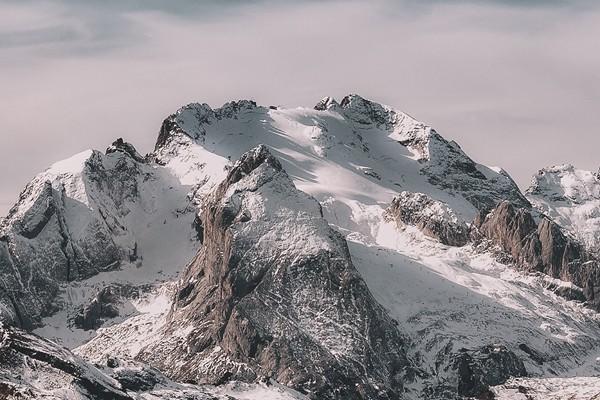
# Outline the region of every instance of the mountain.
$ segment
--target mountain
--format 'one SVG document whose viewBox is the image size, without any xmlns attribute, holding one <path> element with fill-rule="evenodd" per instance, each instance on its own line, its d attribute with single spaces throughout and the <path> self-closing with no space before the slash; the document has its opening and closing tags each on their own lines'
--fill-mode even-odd
<svg viewBox="0 0 600 400">
<path fill-rule="evenodd" d="M 412 367 L 405 353 L 406 343 L 392 320 L 375 300 L 352 264 L 346 242 L 324 219 L 320 205 L 315 199 L 296 189 L 279 162 L 264 146 L 259 146 L 243 155 L 230 169 L 225 180 L 211 193 L 202 215 L 204 238 L 202 249 L 183 274 L 162 338 L 143 351 L 139 357 L 180 380 L 216 384 L 228 379 L 251 380 L 266 376 L 317 398 L 353 399 L 368 398 L 397 399 L 403 391 L 403 384 Z M 181 340 L 173 341 L 180 331 L 188 332 Z"/>
<path fill-rule="evenodd" d="M 598 172 L 585 171 L 568 164 L 541 169 L 533 178 L 530 186 L 526 192 L 529 199 L 539 210 L 550 217 L 583 243 L 592 251 L 596 253 L 600 251 L 600 195 L 600 176 Z"/>
<path fill-rule="evenodd" d="M 524 195 L 504 170 L 477 164 L 455 143 L 406 114 L 353 94 L 338 101 L 328 96 L 311 108 L 262 107 L 249 100 L 234 101 L 215 109 L 200 103 L 189 104 L 163 120 L 153 152 L 144 156 L 120 138 L 104 152 L 88 151 L 56 164 L 34 178 L 0 226 L 0 315 L 13 336 L 26 335 L 30 342 L 44 341 L 59 361 L 49 364 L 52 376 L 64 376 L 63 361 L 76 358 L 78 367 L 67 374 L 79 389 L 79 372 L 96 367 L 103 381 L 130 397 L 153 398 L 152 389 L 129 390 L 126 383 L 142 375 L 161 383 L 173 398 L 229 395 L 231 388 L 285 398 L 423 399 L 488 398 L 513 394 L 515 382 L 534 396 L 546 379 L 560 377 L 563 387 L 581 387 L 571 376 L 597 376 L 600 318 L 597 312 L 599 279 L 593 229 L 587 224 L 595 199 L 595 181 L 589 175 L 573 169 L 557 178 L 541 179 Z M 37 385 L 19 365 L 3 364 L 0 372 L 20 385 Z M 123 385 L 108 362 L 129 369 Z M 79 398 L 99 398 L 92 388 Z"/>
<path fill-rule="evenodd" d="M 114 270 L 119 281 L 144 282 L 149 274 L 176 275 L 178 268 L 192 256 L 196 246 L 192 227 L 196 211 L 187 197 L 188 189 L 165 170 L 146 162 L 129 144 L 117 140 L 104 154 L 97 151 L 85 151 L 69 159 L 55 164 L 32 180 L 21 194 L 18 202 L 0 224 L 0 257 L 2 284 L 3 315 L 26 329 L 40 325 L 41 318 L 52 314 L 64 307 L 63 302 L 73 300 L 58 298 L 62 283 L 81 281 Z"/>
</svg>

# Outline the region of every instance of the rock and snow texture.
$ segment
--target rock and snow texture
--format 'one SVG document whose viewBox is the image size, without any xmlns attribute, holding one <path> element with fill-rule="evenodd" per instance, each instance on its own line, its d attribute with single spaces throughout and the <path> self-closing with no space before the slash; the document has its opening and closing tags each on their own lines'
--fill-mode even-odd
<svg viewBox="0 0 600 400">
<path fill-rule="evenodd" d="M 87 151 L 54 165 L 34 178 L 24 191 L 6 219 L 0 222 L 0 250 L 1 298 L 7 306 L 4 314 L 21 326 L 28 328 L 38 325 L 42 318 L 68 306 L 75 301 L 68 290 L 64 295 L 64 284 L 93 278 L 97 281 L 90 293 L 101 289 L 101 283 L 120 281 L 137 283 L 160 278 L 173 278 L 194 252 L 197 246 L 193 226 L 195 211 L 187 197 L 188 188 L 182 185 L 166 170 L 145 162 L 129 144 L 117 140 L 105 155 L 97 151 Z"/>
<path fill-rule="evenodd" d="M 447 245 L 456 246 L 464 246 L 469 240 L 470 229 L 466 221 L 457 216 L 446 204 L 432 199 L 428 195 L 421 193 L 417 193 L 401 192 L 398 196 L 394 198 L 390 206 L 386 211 L 386 215 L 387 219 L 395 221 L 397 225 L 401 230 L 404 225 L 412 225 L 416 226 L 426 235 L 434 238 Z"/>
<path fill-rule="evenodd" d="M 590 251 L 600 255 L 600 174 L 588 171 L 577 169 L 571 165 L 562 165 L 542 169 L 533 177 L 531 185 L 526 193 L 530 201 L 541 211 L 550 217 L 560 225 L 568 230 L 588 247 Z"/>
<path fill-rule="evenodd" d="M 493 391 L 496 400 L 594 400 L 600 398 L 600 378 L 586 377 L 573 377 L 569 378 L 550 378 L 546 379 L 524 378 L 511 379 L 508 383 L 502 385 L 494 388 Z"/>
<path fill-rule="evenodd" d="M 572 283 L 580 288 L 585 299 L 597 309 L 600 303 L 600 273 L 599 262 L 587 252 L 582 244 L 564 232 L 563 228 L 548 218 L 544 216 L 537 221 L 529 210 L 514 207 L 510 202 L 504 201 L 486 216 L 478 219 L 475 223 L 480 234 L 499 246 L 511 256 L 513 262 L 521 268 L 528 271 L 539 271 L 551 277 Z"/>
<path fill-rule="evenodd" d="M 209 400 L 261 399 L 270 400 L 301 400 L 303 396 L 281 387 L 261 385 L 229 385 L 221 388 L 203 387 L 179 384 L 171 381 L 156 370 L 138 363 L 107 357 L 102 365 L 92 365 L 69 351 L 47 340 L 14 328 L 0 326 L 0 398 L 10 400 L 58 399 L 81 400 Z"/>
<path fill-rule="evenodd" d="M 318 399 L 399 398 L 412 367 L 405 355 L 405 342 L 394 323 L 374 299 L 352 264 L 345 240 L 327 224 L 317 200 L 296 189 L 281 165 L 263 145 L 244 154 L 233 166 L 224 181 L 210 195 L 203 212 L 204 240 L 202 248 L 181 279 L 174 306 L 161 339 L 142 351 L 138 357 L 156 366 L 178 380 L 217 384 L 229 379 L 251 381 L 270 378 Z"/>
<path fill-rule="evenodd" d="M 186 105 L 164 121 L 153 153 L 142 157 L 133 146 L 119 139 L 104 152 L 88 151 L 53 166 L 31 181 L 6 219 L 0 221 L 0 316 L 70 348 L 82 358 L 100 365 L 101 379 L 134 398 L 252 398 L 295 399 L 303 397 L 277 385 L 289 384 L 311 396 L 375 398 L 437 399 L 514 393 L 513 379 L 498 388 L 506 379 L 527 374 L 526 385 L 543 394 L 543 384 L 574 394 L 582 384 L 573 376 L 599 376 L 600 317 L 580 301 L 596 296 L 593 264 L 580 269 L 566 243 L 583 242 L 589 250 L 597 248 L 597 182 L 592 174 L 565 167 L 549 169 L 537 177 L 526 199 L 505 171 L 480 165 L 430 127 L 401 112 L 351 94 L 339 102 L 326 97 L 313 108 L 267 108 L 242 99 L 215 109 L 201 103 Z M 41 379 L 79 383 L 50 366 L 30 372 L 28 359 L 21 375 L 5 365 L 4 376 L 35 391 Z M 505 224 L 508 220 L 490 218 L 481 238 L 478 225 L 504 201 L 531 214 L 533 221 Z M 203 382 L 272 380 L 273 385 L 232 383 L 216 387 L 175 384 L 153 369 L 130 359 L 138 357 L 163 367 L 168 375 Z M 147 384 L 146 380 L 163 382 L 165 386 L 133 392 L 122 385 Z M 557 224 L 531 212 L 530 201 Z M 107 355 L 120 357 L 119 366 L 107 366 Z M 542 268 L 523 269 L 518 257 Z M 527 230 L 527 249 L 519 241 L 522 228 Z M 268 152 L 267 163 L 248 162 Z M 77 389 L 72 399 L 94 397 Z M 262 144 L 257 150 L 235 164 L 242 155 Z M 60 358 L 74 356 L 62 348 Z"/>
<path fill-rule="evenodd" d="M 355 204 L 372 205 L 389 204 L 396 193 L 403 191 L 425 193 L 446 204 L 465 219 L 472 220 L 478 210 L 490 210 L 501 200 L 508 199 L 522 206 L 528 204 L 516 185 L 503 171 L 498 172 L 474 162 L 454 142 L 448 142 L 432 129 L 409 116 L 355 95 L 349 95 L 339 104 L 331 99 L 321 102 L 313 109 L 270 109 L 245 100 L 228 103 L 215 111 L 206 104 L 191 104 L 182 108 L 164 121 L 154 154 L 156 161 L 171 170 L 185 184 L 198 185 L 196 199 L 226 177 L 226 167 L 248 150 L 260 144 L 266 144 L 281 163 L 298 188 L 314 196 L 321 202 L 332 196 L 339 206 L 351 210 Z"/>
</svg>

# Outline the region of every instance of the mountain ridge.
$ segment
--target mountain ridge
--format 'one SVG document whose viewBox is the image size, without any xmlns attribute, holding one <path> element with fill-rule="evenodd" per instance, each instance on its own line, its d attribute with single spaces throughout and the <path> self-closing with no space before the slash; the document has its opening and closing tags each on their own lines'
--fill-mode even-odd
<svg viewBox="0 0 600 400">
<path fill-rule="evenodd" d="M 477 164 L 453 142 L 404 113 L 353 94 L 338 101 L 326 97 L 313 108 L 262 107 L 250 100 L 233 101 L 215 109 L 196 102 L 183 107 L 163 120 L 153 152 L 142 157 L 132 145 L 118 138 L 105 152 L 86 151 L 36 176 L 0 227 L 0 258 L 2 317 L 61 343 L 91 362 L 102 362 L 109 354 L 127 360 L 137 358 L 163 369 L 173 378 L 223 384 L 231 377 L 256 383 L 263 376 L 292 386 L 308 396 L 377 398 L 377 386 L 390 398 L 457 398 L 488 395 L 509 379 L 525 375 L 541 377 L 567 373 L 584 364 L 589 374 L 600 371 L 593 360 L 600 343 L 596 330 L 600 320 L 576 295 L 586 289 L 562 280 L 570 275 L 532 273 L 497 240 L 496 232 L 512 236 L 519 225 L 504 225 L 490 217 L 504 201 L 539 222 L 548 210 L 563 210 L 534 190 L 525 196 L 505 171 Z M 337 279 L 352 270 L 357 282 L 352 291 L 319 286 L 332 279 L 314 280 L 305 272 L 300 281 L 313 282 L 311 295 L 297 298 L 294 308 L 272 303 L 271 291 L 261 292 L 254 284 L 284 293 L 287 288 L 276 283 L 280 273 L 304 258 L 300 243 L 331 243 L 346 242 L 329 257 L 314 257 L 305 271 L 325 271 L 341 260 L 345 267 L 330 276 Z M 336 372 L 316 379 L 309 368 L 297 382 L 276 367 L 280 365 L 299 372 L 298 363 L 288 357 L 303 348 L 315 349 L 305 363 L 317 371 L 330 364 Z M 290 324 L 307 330 L 295 340 L 286 340 L 272 324 L 282 316 Z M 580 230 L 572 213 L 545 242 L 554 250 L 554 239 Z M 237 297 L 227 294 L 228 278 L 251 288 L 246 305 L 237 307 Z M 212 330 L 199 316 L 219 313 L 245 315 Z M 310 328 L 320 300 L 333 307 L 325 310 L 334 324 Z M 299 239 L 280 242 L 268 233 L 269 223 L 274 231 L 289 232 L 300 229 Z M 225 291 L 220 300 L 204 296 L 185 304 L 187 297 L 210 293 L 216 281 Z M 353 360 L 366 359 L 378 366 L 360 378 Z M 204 254 L 221 241 L 228 243 L 228 257 Z M 386 333 L 374 337 L 348 324 L 374 320 L 369 331 Z M 358 339 L 333 352 L 329 337 Z M 312 218 L 289 217 L 302 212 L 306 198 L 312 199 Z M 187 374 L 173 356 L 196 366 L 200 374 Z M 305 230 L 315 218 L 333 233 Z M 230 361 L 202 352 L 220 348 Z M 532 245 L 528 257 L 542 257 L 545 252 Z M 220 271 L 210 269 L 216 259 L 225 260 Z M 276 261 L 296 252 L 298 256 L 289 262 Z M 173 312 L 181 312 L 181 319 L 173 326 Z M 396 377 L 394 361 L 405 371 Z M 280 189 L 260 194 L 269 184 Z M 261 227 L 251 236 L 248 226 Z M 251 375 L 229 370 L 241 367 Z M 366 353 L 358 343 L 370 343 Z M 488 221 L 485 228 L 473 222 Z"/>
</svg>

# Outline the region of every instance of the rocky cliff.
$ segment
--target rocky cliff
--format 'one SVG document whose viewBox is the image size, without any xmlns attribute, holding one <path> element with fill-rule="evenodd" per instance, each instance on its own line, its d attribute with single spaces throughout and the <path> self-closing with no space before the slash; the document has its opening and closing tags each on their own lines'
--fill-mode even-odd
<svg viewBox="0 0 600 400">
<path fill-rule="evenodd" d="M 270 378 L 318 399 L 400 398 L 404 382 L 410 377 L 411 365 L 405 354 L 406 342 L 393 322 L 376 302 L 353 266 L 343 237 L 329 227 L 316 200 L 296 189 L 280 164 L 263 145 L 243 154 L 228 172 L 227 177 L 210 196 L 203 213 L 204 245 L 183 275 L 163 339 L 141 353 L 139 358 L 155 365 L 177 379 L 216 384 L 230 379 L 248 381 Z M 186 335 L 174 340 L 183 330 Z"/>
<path fill-rule="evenodd" d="M 544 215 L 536 219 L 529 210 L 515 207 L 509 202 L 503 202 L 486 216 L 475 221 L 478 231 L 511 255 L 516 264 L 525 270 L 541 272 L 551 277 L 570 282 L 582 288 L 585 297 L 596 309 L 600 305 L 599 290 L 600 267 L 598 261 L 586 251 L 585 247 L 577 240 L 569 235 L 556 223 Z"/>
</svg>

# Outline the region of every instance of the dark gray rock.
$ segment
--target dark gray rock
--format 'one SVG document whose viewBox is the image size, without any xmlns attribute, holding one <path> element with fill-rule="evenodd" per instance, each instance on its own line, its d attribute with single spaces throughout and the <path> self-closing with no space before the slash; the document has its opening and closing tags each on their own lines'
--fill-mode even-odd
<svg viewBox="0 0 600 400">
<path fill-rule="evenodd" d="M 157 385 L 166 381 L 160 373 L 160 372 L 152 368 L 145 366 L 139 366 L 135 368 L 120 367 L 115 369 L 110 375 L 119 382 L 124 390 L 137 392 L 153 390 Z"/>
<path fill-rule="evenodd" d="M 217 384 L 230 380 L 255 381 L 270 378 L 317 399 L 397 399 L 401 397 L 405 380 L 412 367 L 405 354 L 406 341 L 399 333 L 396 325 L 374 299 L 351 262 L 346 242 L 340 234 L 332 230 L 324 219 L 318 202 L 295 187 L 279 163 L 263 145 L 243 155 L 207 201 L 202 217 L 204 225 L 204 245 L 183 275 L 163 340 L 142 351 L 139 358 L 150 363 L 177 380 Z"/>
<path fill-rule="evenodd" d="M 105 319 L 117 317 L 119 313 L 118 305 L 122 300 L 115 288 L 110 286 L 104 288 L 86 305 L 78 312 L 73 321 L 73 325 L 79 328 L 86 330 L 96 329 L 104 323 Z"/>
<path fill-rule="evenodd" d="M 564 232 L 561 227 L 549 219 L 542 216 L 538 223 L 529 210 L 515 207 L 510 202 L 504 201 L 487 215 L 478 217 L 474 223 L 477 228 L 477 233 L 488 239 L 510 254 L 515 263 L 521 268 L 528 271 L 537 271 L 558 279 L 570 282 L 583 289 L 583 295 L 590 304 L 597 308 L 600 304 L 600 274 L 598 261 L 588 254 L 582 244 Z M 564 294 L 577 296 L 576 292 Z"/>
<path fill-rule="evenodd" d="M 129 400 L 133 398 L 128 395 L 111 379 L 100 371 L 65 349 L 51 342 L 15 328 L 0 326 L 0 335 L 2 339 L 0 347 L 0 397 L 5 398 L 30 399 L 36 399 L 44 397 L 37 386 L 26 378 L 34 373 L 41 380 L 59 379 L 65 385 L 64 389 L 69 389 L 82 394 L 81 398 L 87 398 L 101 400 Z"/>
<path fill-rule="evenodd" d="M 118 138 L 117 140 L 113 142 L 111 146 L 106 149 L 106 154 L 111 154 L 117 152 L 121 152 L 126 154 L 133 158 L 136 161 L 142 163 L 146 162 L 145 158 L 139 154 L 135 148 L 131 143 L 125 142 L 122 138 Z"/>
<path fill-rule="evenodd" d="M 398 227 L 405 225 L 411 225 L 415 226 L 425 234 L 440 241 L 441 243 L 452 246 L 462 246 L 468 243 L 470 239 L 470 229 L 466 222 L 459 217 L 444 203 L 433 199 L 428 195 L 421 193 L 412 193 L 404 191 L 394 198 L 391 204 L 386 211 L 385 218 L 395 222 Z"/>
<path fill-rule="evenodd" d="M 489 388 L 492 386 L 503 384 L 511 377 L 523 377 L 527 375 L 523 362 L 514 353 L 503 346 L 498 346 L 488 345 L 474 350 L 462 349 L 454 355 L 449 368 L 456 371 L 457 383 L 456 391 L 459 395 L 467 397 L 484 398 L 491 398 Z"/>
</svg>

